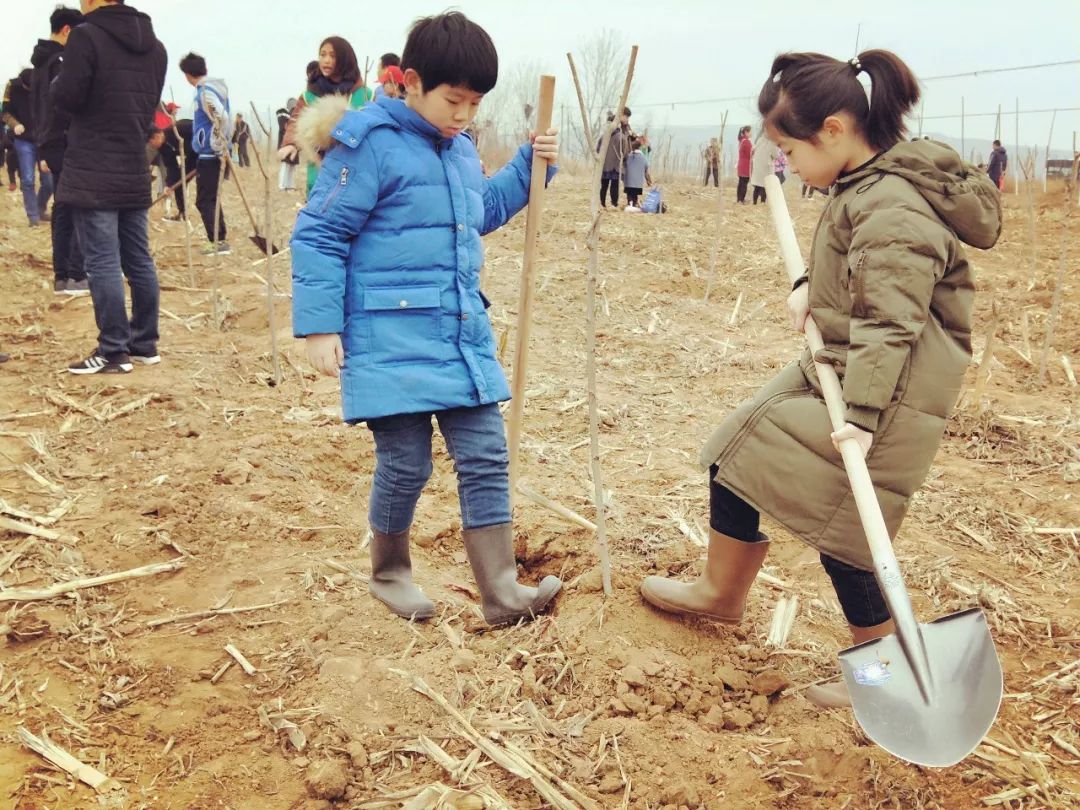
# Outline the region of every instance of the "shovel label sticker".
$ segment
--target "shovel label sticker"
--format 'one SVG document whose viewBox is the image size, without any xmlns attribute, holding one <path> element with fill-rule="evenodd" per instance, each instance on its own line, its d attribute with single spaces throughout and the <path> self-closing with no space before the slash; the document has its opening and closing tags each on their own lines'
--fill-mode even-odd
<svg viewBox="0 0 1080 810">
<path fill-rule="evenodd" d="M 891 674 L 886 663 L 880 660 L 875 660 L 853 670 L 853 676 L 857 684 L 865 686 L 879 686 L 883 685 L 891 678 Z"/>
</svg>

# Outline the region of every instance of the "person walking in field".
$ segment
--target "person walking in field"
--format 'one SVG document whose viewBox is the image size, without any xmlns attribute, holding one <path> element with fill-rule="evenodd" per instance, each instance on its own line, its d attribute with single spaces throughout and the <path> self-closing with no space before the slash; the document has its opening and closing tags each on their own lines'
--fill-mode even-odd
<svg viewBox="0 0 1080 810">
<path fill-rule="evenodd" d="M 349 111 L 349 97 L 321 101 L 312 112 L 311 142 L 305 148 L 325 151 L 324 164 L 306 207 L 299 214 L 292 239 L 293 321 L 295 335 L 306 339 L 308 358 L 319 373 L 341 378 L 344 418 L 350 423 L 366 422 L 374 437 L 376 461 L 368 509 L 372 533 L 370 593 L 397 615 L 415 620 L 433 617 L 436 607 L 413 581 L 409 547 L 415 507 L 432 471 L 432 419 L 437 420 L 457 472 L 465 549 L 476 580 L 486 621 L 493 626 L 531 619 L 550 606 L 563 583 L 550 575 L 534 587 L 517 582 L 508 475 L 508 447 L 499 403 L 510 398 L 478 279 L 484 256 L 481 236 L 502 226 L 528 203 L 532 161 L 544 160 L 552 178 L 559 145 L 553 129 L 520 148 L 504 169 L 486 179 L 473 143 L 464 133 L 498 78 L 498 56 L 486 31 L 458 12 L 418 20 L 408 35 L 402 59 L 406 100 L 384 99 L 359 111 Z"/>
<path fill-rule="evenodd" d="M 3 99 L 3 120 L 11 132 L 13 146 L 17 159 L 19 182 L 22 193 L 25 213 L 30 227 L 37 227 L 43 219 L 49 219 L 48 204 L 53 192 L 52 177 L 47 173 L 40 173 L 35 139 L 31 85 L 34 71 L 30 68 L 23 70 L 6 84 Z"/>
<path fill-rule="evenodd" d="M 785 152 L 793 172 L 815 187 L 833 189 L 815 235 L 808 273 L 798 280 L 787 302 L 793 327 L 800 332 L 811 315 L 823 334 L 825 349 L 814 358 L 808 349 L 724 420 L 705 444 L 699 459 L 710 475 L 710 542 L 704 571 L 690 584 L 651 576 L 640 585 L 643 599 L 664 611 L 736 624 L 742 619 L 748 593 L 768 552 L 769 542 L 758 526 L 762 512 L 819 551 L 856 644 L 894 633 L 893 621 L 873 571 L 873 563 L 838 449 L 840 441 L 855 439 L 865 455 L 890 536 L 896 536 L 912 498 L 930 468 L 970 361 L 974 280 L 962 243 L 988 250 L 999 239 L 1002 222 L 1000 198 L 987 176 L 970 171 L 952 148 L 931 141 L 905 142 L 903 120 L 920 98 L 918 82 L 907 66 L 891 51 L 870 50 L 847 62 L 814 53 L 786 53 L 776 58 L 757 101 L 767 135 Z M 832 432 L 813 361 L 832 362 L 841 377 L 847 424 Z M 809 689 L 806 696 L 823 706 L 848 704 L 843 683 Z M 870 78 L 870 100 L 857 76 L 863 72 Z"/>
<path fill-rule="evenodd" d="M 751 160 L 751 184 L 753 188 L 752 202 L 756 206 L 760 200 L 764 204 L 767 200 L 765 185 L 766 178 L 774 172 L 773 164 L 776 147 L 768 138 L 763 131 L 754 143 Z"/>
<path fill-rule="evenodd" d="M 746 193 L 750 182 L 751 170 L 751 160 L 753 149 L 750 138 L 751 126 L 743 126 L 738 133 L 738 146 L 737 169 L 738 182 L 737 189 L 737 204 L 746 204 Z"/>
<path fill-rule="evenodd" d="M 153 365 L 161 362 L 157 349 L 160 288 L 148 238 L 148 211 L 151 199 L 146 148 L 165 77 L 167 56 L 164 46 L 156 39 L 150 17 L 117 0 L 82 0 L 86 21 L 72 30 L 64 50 L 64 64 L 50 89 L 52 103 L 62 112 L 71 116 L 56 202 L 72 207 L 99 334 L 97 346 L 90 355 L 68 367 L 71 374 L 130 373 L 134 363 Z M 127 314 L 123 282 L 126 277 L 131 293 L 131 314 Z"/>
<path fill-rule="evenodd" d="M 240 113 L 236 113 L 234 124 L 234 131 L 232 141 L 237 147 L 237 153 L 238 165 L 242 168 L 250 167 L 251 163 L 248 151 L 248 147 L 251 137 L 251 132 L 249 124 L 245 121 Z"/>
<path fill-rule="evenodd" d="M 704 185 L 708 186 L 710 174 L 713 180 L 714 187 L 718 187 L 719 182 L 720 156 L 720 150 L 717 138 L 712 138 L 703 153 L 705 165 Z"/>
<path fill-rule="evenodd" d="M 348 41 L 340 37 L 332 36 L 323 40 L 319 48 L 319 56 L 314 72 L 309 72 L 307 88 L 299 99 L 290 116 L 279 158 L 286 162 L 296 160 L 299 154 L 298 143 L 298 122 L 305 110 L 322 98 L 332 96 L 347 98 L 348 108 L 357 110 L 374 99 L 373 93 L 366 85 L 358 64 L 354 49 Z M 307 155 L 308 163 L 306 193 L 310 197 L 321 163 L 321 155 L 314 153 Z"/>
<path fill-rule="evenodd" d="M 202 251 L 203 255 L 230 255 L 231 248 L 227 240 L 227 230 L 223 209 L 219 202 L 222 165 L 230 149 L 232 131 L 228 88 L 223 79 L 208 78 L 207 64 L 203 56 L 189 52 L 178 64 L 189 84 L 195 88 L 192 144 L 197 155 L 196 178 L 196 206 L 201 216 L 208 241 Z"/>
<path fill-rule="evenodd" d="M 70 116 L 60 111 L 51 100 L 50 87 L 62 67 L 65 46 L 72 30 L 85 21 L 83 15 L 75 8 L 56 7 L 50 17 L 50 38 L 38 40 L 31 61 L 35 68 L 31 84 L 31 101 L 35 126 L 34 142 L 42 176 L 49 175 L 55 189 L 62 176 Z M 84 297 L 90 294 L 83 258 L 76 233 L 73 208 L 58 201 L 54 203 L 51 221 L 52 260 L 54 273 L 53 294 Z"/>
<path fill-rule="evenodd" d="M 993 140 L 992 150 L 987 170 L 990 179 L 999 190 L 1003 190 L 1004 186 L 1004 178 L 1006 174 L 1008 162 L 1007 151 L 1002 145 L 1000 140 Z"/>
</svg>

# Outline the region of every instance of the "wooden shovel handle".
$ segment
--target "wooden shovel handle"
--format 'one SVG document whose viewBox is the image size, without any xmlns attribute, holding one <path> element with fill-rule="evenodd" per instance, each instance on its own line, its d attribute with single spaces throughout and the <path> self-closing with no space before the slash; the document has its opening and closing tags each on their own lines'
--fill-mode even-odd
<svg viewBox="0 0 1080 810">
<path fill-rule="evenodd" d="M 513 361 L 512 395 L 508 425 L 508 440 L 510 463 L 510 478 L 513 485 L 518 479 L 519 456 L 522 428 L 534 282 L 534 262 L 542 211 L 542 202 L 546 187 L 548 160 L 533 158 L 531 170 L 531 180 L 525 230 L 525 243 L 519 299 L 517 328 Z M 540 80 L 539 103 L 536 121 L 536 134 L 545 134 L 551 126 L 553 110 L 555 76 L 543 75 Z"/>
<path fill-rule="evenodd" d="M 236 185 L 244 208 L 248 216 L 253 230 L 255 234 L 259 234 L 257 222 L 249 203 L 239 178 L 238 172 L 227 150 L 222 153 L 227 166 L 231 169 L 231 175 Z"/>
</svg>

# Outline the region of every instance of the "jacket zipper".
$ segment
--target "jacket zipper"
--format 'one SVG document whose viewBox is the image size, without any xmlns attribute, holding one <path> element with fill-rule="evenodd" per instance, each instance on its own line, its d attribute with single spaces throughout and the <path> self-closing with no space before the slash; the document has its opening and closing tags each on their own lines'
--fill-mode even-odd
<svg viewBox="0 0 1080 810">
<path fill-rule="evenodd" d="M 864 277 L 862 273 L 862 269 L 866 256 L 866 251 L 861 251 L 855 266 L 852 271 L 855 296 L 855 303 L 860 313 L 866 313 L 866 308 Z"/>
<path fill-rule="evenodd" d="M 348 185 L 349 167 L 342 167 L 338 184 L 327 198 L 322 207 L 320 213 L 325 214 L 335 201 L 340 193 Z"/>
<path fill-rule="evenodd" d="M 797 389 L 779 392 L 769 397 L 758 405 L 747 418 L 740 429 L 728 444 L 715 462 L 718 467 L 722 467 L 733 453 L 740 447 L 745 436 L 753 430 L 766 409 L 772 405 L 781 401 L 799 396 L 807 395 L 807 390 L 801 389 Z M 809 390 L 812 396 L 812 389 Z"/>
</svg>

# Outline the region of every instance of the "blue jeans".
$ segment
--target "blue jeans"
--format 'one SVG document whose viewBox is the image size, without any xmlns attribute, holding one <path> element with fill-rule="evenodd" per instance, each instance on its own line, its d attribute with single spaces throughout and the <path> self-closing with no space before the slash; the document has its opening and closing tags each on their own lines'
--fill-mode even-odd
<svg viewBox="0 0 1080 810">
<path fill-rule="evenodd" d="M 376 465 L 369 505 L 369 518 L 372 529 L 387 534 L 403 532 L 412 525 L 417 502 L 432 472 L 432 415 L 436 418 L 451 456 L 458 479 L 458 493 L 464 529 L 474 529 L 511 522 L 508 470 L 509 457 L 502 415 L 497 404 L 481 406 L 457 408 L 430 413 L 404 414 L 368 420 L 376 444 Z"/>
<path fill-rule="evenodd" d="M 145 356 L 156 354 L 160 295 L 156 268 L 148 248 L 148 209 L 101 210 L 73 208 L 75 226 L 84 257 L 84 267 L 89 284 L 99 334 L 98 353 L 110 361 L 119 355 L 135 354 Z M 130 322 L 127 315 L 123 282 L 126 276 L 131 291 L 132 311 Z"/>
<path fill-rule="evenodd" d="M 38 223 L 45 212 L 53 190 L 52 178 L 51 174 L 40 174 L 40 187 L 35 191 L 35 178 L 38 173 L 36 145 L 31 141 L 15 137 L 14 145 L 18 161 L 19 175 L 25 211 L 31 223 Z"/>
</svg>

